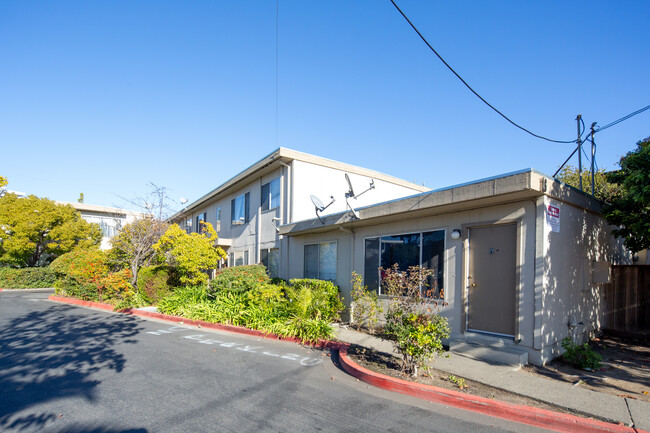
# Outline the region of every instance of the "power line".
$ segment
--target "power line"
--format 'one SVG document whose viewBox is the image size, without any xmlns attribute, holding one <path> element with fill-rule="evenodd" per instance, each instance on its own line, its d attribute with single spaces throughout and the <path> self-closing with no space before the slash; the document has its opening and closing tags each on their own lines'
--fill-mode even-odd
<svg viewBox="0 0 650 433">
<path fill-rule="evenodd" d="M 628 119 L 649 109 L 650 109 L 650 105 L 647 106 L 627 115 L 606 125 L 595 130 L 594 132 L 599 132 L 615 125 L 624 121 Z"/>
<path fill-rule="evenodd" d="M 575 143 L 580 140 L 563 141 L 550 139 L 534 133 L 516 123 L 484 99 L 451 67 L 431 45 L 393 0 L 389 0 L 429 48 L 458 79 L 478 98 L 489 107 L 514 126 L 524 131 L 533 136 L 550 142 L 559 143 Z"/>
</svg>

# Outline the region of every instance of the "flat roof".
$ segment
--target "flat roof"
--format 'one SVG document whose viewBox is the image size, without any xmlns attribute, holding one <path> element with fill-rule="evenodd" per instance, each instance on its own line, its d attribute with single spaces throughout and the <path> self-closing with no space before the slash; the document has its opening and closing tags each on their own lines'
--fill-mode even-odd
<svg viewBox="0 0 650 433">
<path fill-rule="evenodd" d="M 292 223 L 280 226 L 279 234 L 289 236 L 330 231 L 342 227 L 351 228 L 402 220 L 407 213 L 411 217 L 429 216 L 503 204 L 533 198 L 545 195 L 556 200 L 577 206 L 593 212 L 600 212 L 600 201 L 564 183 L 531 168 L 443 188 L 356 209 L 359 219 L 355 218 L 350 211 L 330 215 L 322 217 L 323 223 L 317 218 Z"/>
</svg>

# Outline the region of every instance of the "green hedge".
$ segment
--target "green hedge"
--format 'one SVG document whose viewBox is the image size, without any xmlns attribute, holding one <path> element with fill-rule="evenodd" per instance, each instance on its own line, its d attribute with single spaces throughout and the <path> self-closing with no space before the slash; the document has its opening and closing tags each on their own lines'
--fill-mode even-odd
<svg viewBox="0 0 650 433">
<path fill-rule="evenodd" d="M 210 294 L 221 291 L 226 291 L 238 293 L 247 292 L 255 288 L 258 284 L 268 283 L 270 280 L 264 265 L 249 265 L 247 266 L 238 266 L 224 269 L 219 271 L 215 277 L 210 283 Z"/>
<path fill-rule="evenodd" d="M 40 288 L 52 288 L 56 279 L 55 273 L 48 267 L 18 268 L 20 269 L 3 267 L 4 268 L 0 268 L 0 288 L 7 289 Z"/>
<path fill-rule="evenodd" d="M 137 286 L 139 292 L 145 299 L 151 303 L 156 304 L 163 298 L 167 296 L 172 292 L 176 277 L 173 268 L 166 266 L 150 266 L 141 268 L 138 273 Z"/>
</svg>

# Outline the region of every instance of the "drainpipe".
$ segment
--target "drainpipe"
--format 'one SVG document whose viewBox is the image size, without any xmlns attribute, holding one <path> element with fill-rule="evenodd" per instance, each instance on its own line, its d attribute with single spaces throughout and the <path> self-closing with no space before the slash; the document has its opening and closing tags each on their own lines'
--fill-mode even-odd
<svg viewBox="0 0 650 433">
<path fill-rule="evenodd" d="M 257 219 L 256 224 L 257 228 L 256 233 L 256 245 L 255 260 L 255 264 L 260 263 L 261 257 L 261 231 L 262 227 L 261 220 L 261 206 L 258 206 L 257 213 Z M 261 196 L 262 184 L 262 179 L 260 176 L 259 181 L 259 190 Z"/>
</svg>

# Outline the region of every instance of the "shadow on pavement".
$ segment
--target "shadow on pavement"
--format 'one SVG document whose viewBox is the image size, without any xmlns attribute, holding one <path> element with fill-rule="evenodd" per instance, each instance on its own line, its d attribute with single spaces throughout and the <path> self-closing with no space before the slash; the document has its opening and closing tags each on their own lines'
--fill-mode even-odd
<svg viewBox="0 0 650 433">
<path fill-rule="evenodd" d="M 74 397 L 94 401 L 96 388 L 100 382 L 92 379 L 92 374 L 100 370 L 122 371 L 125 364 L 125 357 L 113 349 L 116 344 L 133 343 L 132 339 L 141 329 L 134 318 L 126 316 L 107 317 L 88 310 L 81 314 L 66 314 L 77 309 L 67 306 L 52 306 L 44 310 L 29 313 L 11 320 L 7 325 L 0 327 L 0 429 L 36 429 L 56 419 L 58 415 L 54 413 L 27 412 L 31 407 L 58 399 Z M 111 432 L 117 431 L 100 427 L 97 432 Z M 136 432 L 144 430 L 126 430 Z"/>
</svg>

